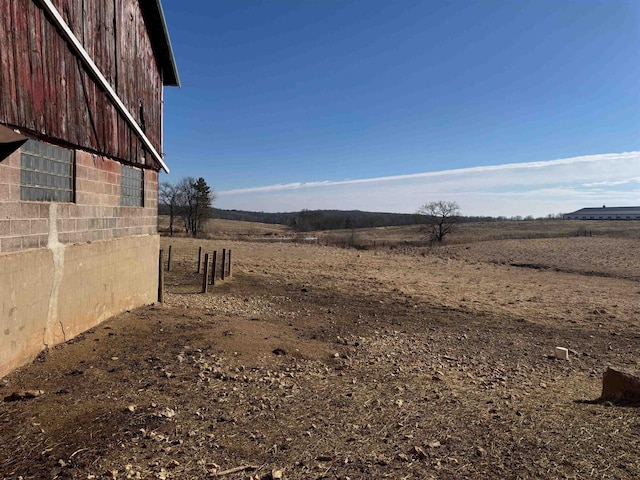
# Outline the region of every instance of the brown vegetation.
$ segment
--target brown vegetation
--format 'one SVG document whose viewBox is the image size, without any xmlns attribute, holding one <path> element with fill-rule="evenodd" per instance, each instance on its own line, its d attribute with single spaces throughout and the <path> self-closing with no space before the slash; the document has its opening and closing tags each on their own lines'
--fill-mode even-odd
<svg viewBox="0 0 640 480">
<path fill-rule="evenodd" d="M 0 477 L 7 478 L 176 478 L 293 478 L 640 478 L 640 466 L 635 449 L 640 433 L 637 409 L 596 401 L 602 389 L 602 374 L 608 366 L 637 372 L 640 347 L 640 266 L 638 238 L 574 237 L 453 243 L 466 233 L 459 229 L 445 248 L 405 247 L 366 250 L 338 249 L 321 245 L 165 238 L 162 245 L 172 244 L 173 266 L 167 275 L 165 306 L 152 306 L 118 316 L 45 355 L 0 383 L 2 398 L 17 391 L 44 390 L 39 397 L 0 404 Z M 207 251 L 231 247 L 234 260 L 233 277 L 202 295 L 195 263 L 199 244 Z M 477 238 L 515 233 L 502 230 L 492 233 L 488 225 L 467 235 Z M 573 222 L 555 222 L 548 236 L 561 235 Z M 570 349 L 569 361 L 557 360 L 553 354 L 556 345 Z M 626 223 L 628 232 L 638 225 Z M 622 228 L 623 222 L 605 228 Z"/>
<path fill-rule="evenodd" d="M 409 244 L 424 245 L 429 243 L 421 225 L 405 226 L 391 226 L 385 227 L 309 232 L 298 234 L 290 227 L 283 225 L 215 219 L 211 219 L 206 223 L 202 236 L 207 239 L 260 240 L 268 238 L 318 237 L 320 244 L 351 245 L 354 238 L 356 246 L 372 247 L 376 241 L 376 247 L 391 246 L 400 246 Z M 452 234 L 446 238 L 445 245 L 466 244 L 497 240 L 572 237 L 581 236 L 640 239 L 640 221 L 585 221 L 563 220 L 532 220 L 530 221 L 506 221 L 457 223 Z M 160 216 L 158 225 L 161 232 L 167 235 L 169 228 L 168 216 Z"/>
</svg>

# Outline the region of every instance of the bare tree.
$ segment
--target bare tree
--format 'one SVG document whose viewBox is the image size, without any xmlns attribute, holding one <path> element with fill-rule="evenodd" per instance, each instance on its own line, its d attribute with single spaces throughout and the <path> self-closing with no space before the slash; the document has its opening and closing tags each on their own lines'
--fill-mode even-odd
<svg viewBox="0 0 640 480">
<path fill-rule="evenodd" d="M 178 212 L 184 222 L 185 234 L 189 234 L 191 231 L 192 218 L 194 209 L 195 195 L 196 195 L 194 186 L 195 184 L 195 178 L 191 177 L 185 177 L 178 181 L 178 182 L 175 186 L 178 192 L 177 202 L 178 208 Z"/>
<path fill-rule="evenodd" d="M 423 205 L 418 209 L 417 213 L 426 217 L 427 231 L 431 241 L 442 242 L 445 236 L 452 232 L 453 225 L 458 219 L 460 212 L 459 205 L 454 201 L 444 201 L 429 202 Z"/>
<path fill-rule="evenodd" d="M 179 192 L 176 186 L 168 182 L 161 182 L 158 194 L 159 204 L 166 205 L 169 209 L 169 217 L 170 215 L 169 224 L 170 236 L 173 236 L 174 223 L 175 215 L 177 214 L 177 210 L 179 199 Z"/>
<path fill-rule="evenodd" d="M 202 177 L 196 180 L 194 177 L 185 177 L 178 182 L 175 187 L 178 193 L 177 198 L 178 213 L 180 214 L 183 220 L 186 234 L 190 234 L 194 237 L 203 230 L 204 220 L 211 215 L 211 205 L 217 195 L 213 192 Z"/>
</svg>

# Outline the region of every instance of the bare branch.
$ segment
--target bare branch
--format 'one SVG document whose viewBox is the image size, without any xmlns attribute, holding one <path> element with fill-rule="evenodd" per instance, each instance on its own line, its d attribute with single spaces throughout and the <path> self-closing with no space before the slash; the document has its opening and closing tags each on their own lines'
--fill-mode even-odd
<svg viewBox="0 0 640 480">
<path fill-rule="evenodd" d="M 446 201 L 440 200 L 426 203 L 417 210 L 417 213 L 426 217 L 427 228 L 431 241 L 435 241 L 442 242 L 445 236 L 449 234 L 453 229 L 453 225 L 458 219 L 460 212 L 459 205 L 454 201 Z"/>
</svg>

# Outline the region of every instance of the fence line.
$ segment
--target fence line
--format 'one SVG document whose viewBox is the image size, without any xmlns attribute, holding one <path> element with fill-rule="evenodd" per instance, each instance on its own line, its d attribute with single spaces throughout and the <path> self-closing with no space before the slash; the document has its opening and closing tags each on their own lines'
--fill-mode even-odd
<svg viewBox="0 0 640 480">
<path fill-rule="evenodd" d="M 186 286 L 200 284 L 202 293 L 208 293 L 208 285 L 216 285 L 217 281 L 230 280 L 232 271 L 231 258 L 231 249 L 223 248 L 220 256 L 217 249 L 210 252 L 203 252 L 203 247 L 193 248 L 175 248 L 170 244 L 167 249 L 168 254 L 165 261 L 164 250 L 160 250 L 159 263 L 159 284 L 158 299 L 161 303 L 163 291 L 160 286 L 164 284 L 165 272 L 168 272 L 170 282 L 180 278 L 180 286 Z M 179 284 L 171 283 L 174 287 Z"/>
</svg>

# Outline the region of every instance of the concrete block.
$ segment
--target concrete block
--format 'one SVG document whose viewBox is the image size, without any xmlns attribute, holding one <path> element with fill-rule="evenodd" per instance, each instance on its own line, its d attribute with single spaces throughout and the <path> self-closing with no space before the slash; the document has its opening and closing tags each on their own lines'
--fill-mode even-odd
<svg viewBox="0 0 640 480">
<path fill-rule="evenodd" d="M 20 219 L 35 219 L 40 217 L 40 203 L 32 202 L 21 202 L 20 205 Z"/>
<path fill-rule="evenodd" d="M 83 192 L 90 192 L 91 190 L 91 186 L 93 182 L 90 181 L 84 178 L 82 178 L 76 177 L 76 192 L 78 193 Z"/>
<path fill-rule="evenodd" d="M 44 234 L 49 232 L 48 220 L 43 219 L 30 220 L 30 226 L 31 234 Z"/>
<path fill-rule="evenodd" d="M 81 212 L 82 214 L 82 207 L 80 206 L 76 203 L 73 203 L 69 204 L 69 218 L 80 218 L 82 217 Z"/>
<path fill-rule="evenodd" d="M 8 238 L 4 238 L 0 240 L 1 244 L 0 251 L 4 252 L 12 252 L 19 251 L 22 247 L 22 241 L 21 237 L 10 237 Z"/>
<path fill-rule="evenodd" d="M 561 347 L 555 347 L 554 353 L 556 358 L 562 360 L 568 360 L 569 358 L 569 353 L 567 348 Z"/>
<path fill-rule="evenodd" d="M 82 166 L 83 167 L 93 167 L 94 163 L 93 160 L 92 155 L 88 153 L 81 150 L 76 150 L 76 166 L 78 169 Z"/>
<path fill-rule="evenodd" d="M 49 203 L 41 203 L 39 206 L 39 218 L 42 218 L 49 219 L 50 215 L 50 210 L 51 204 Z"/>
<path fill-rule="evenodd" d="M 6 237 L 10 236 L 10 220 L 0 220 L 0 237 Z"/>
<path fill-rule="evenodd" d="M 9 184 L 0 184 L 0 202 L 5 202 L 11 200 L 11 189 Z"/>
<path fill-rule="evenodd" d="M 28 249 L 39 248 L 40 246 L 40 236 L 38 235 L 28 235 L 23 237 L 22 238 L 22 248 L 23 250 Z"/>
<path fill-rule="evenodd" d="M 0 219 L 21 219 L 21 212 L 20 203 L 16 202 L 9 202 L 5 203 L 0 203 Z"/>
<path fill-rule="evenodd" d="M 113 185 L 118 185 L 118 175 L 112 172 L 108 172 L 106 176 L 106 182 Z"/>
<path fill-rule="evenodd" d="M 4 182 L 11 184 L 20 185 L 20 166 L 19 161 L 17 166 L 6 164 L 6 161 L 2 161 L 2 168 L 0 172 L 2 176 L 0 178 L 2 178 Z"/>
<path fill-rule="evenodd" d="M 57 218 L 64 218 L 62 219 L 70 218 L 71 208 L 72 204 L 66 203 L 58 203 L 57 206 Z"/>
<path fill-rule="evenodd" d="M 30 235 L 30 220 L 10 220 L 10 235 L 15 236 Z"/>
<path fill-rule="evenodd" d="M 10 187 L 10 198 L 15 201 L 19 201 L 21 197 L 20 189 L 20 185 L 18 184 L 11 184 Z"/>
<path fill-rule="evenodd" d="M 37 235 L 39 243 L 39 248 L 43 248 L 48 246 L 49 235 L 47 234 L 43 235 Z"/>
<path fill-rule="evenodd" d="M 76 220 L 74 219 L 63 219 L 62 224 L 62 229 L 59 231 L 68 232 L 72 232 L 76 231 Z"/>
<path fill-rule="evenodd" d="M 80 232 L 83 232 L 88 230 L 89 220 L 85 218 L 77 218 L 76 221 L 76 230 Z"/>
<path fill-rule="evenodd" d="M 76 163 L 76 181 L 79 179 L 86 179 L 88 176 L 88 170 L 86 166 L 79 164 L 77 160 Z"/>
</svg>

